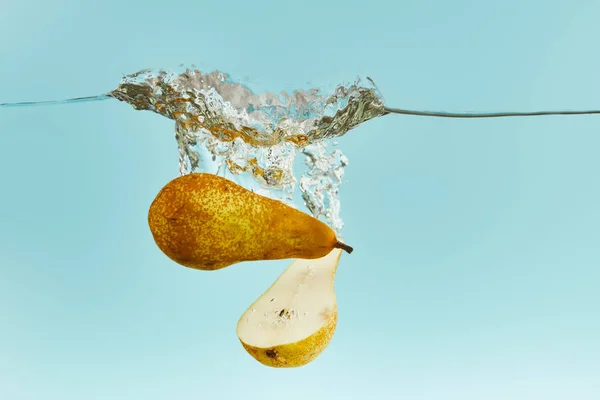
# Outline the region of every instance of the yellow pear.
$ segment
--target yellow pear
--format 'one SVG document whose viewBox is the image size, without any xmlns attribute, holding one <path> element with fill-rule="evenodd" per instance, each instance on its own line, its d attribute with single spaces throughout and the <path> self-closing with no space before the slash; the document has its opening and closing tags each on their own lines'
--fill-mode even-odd
<svg viewBox="0 0 600 400">
<path fill-rule="evenodd" d="M 316 259 L 325 256 L 334 248 L 339 248 L 351 253 L 353 248 L 340 242 L 332 229 L 318 219 L 275 200 L 256 194 L 225 178 L 205 173 L 193 173 L 176 178 L 163 187 L 151 205 L 148 214 L 148 223 L 154 239 L 161 251 L 174 261 L 186 267 L 204 270 L 217 270 L 239 262 L 257 260 L 271 260 L 291 258 Z"/>
<path fill-rule="evenodd" d="M 334 249 L 324 257 L 312 260 L 300 259 L 294 260 L 270 288 L 261 295 L 244 313 L 239 320 L 237 327 L 238 338 L 248 353 L 262 364 L 273 367 L 300 367 L 314 360 L 329 344 L 335 331 L 338 316 L 336 296 L 334 290 L 334 279 L 341 253 L 341 249 Z"/>
</svg>

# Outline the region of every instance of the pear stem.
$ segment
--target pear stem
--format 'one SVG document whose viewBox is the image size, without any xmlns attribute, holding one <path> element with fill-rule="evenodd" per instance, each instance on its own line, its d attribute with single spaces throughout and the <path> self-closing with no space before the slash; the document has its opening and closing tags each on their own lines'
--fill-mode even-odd
<svg viewBox="0 0 600 400">
<path fill-rule="evenodd" d="M 350 254 L 353 252 L 353 248 L 339 241 L 338 240 L 334 246 L 334 248 L 338 248 L 343 250 Z"/>
</svg>

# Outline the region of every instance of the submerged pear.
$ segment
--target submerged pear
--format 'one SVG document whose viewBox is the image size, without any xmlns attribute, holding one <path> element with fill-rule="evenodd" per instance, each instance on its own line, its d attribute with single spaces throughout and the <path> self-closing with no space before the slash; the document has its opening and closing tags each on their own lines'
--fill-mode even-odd
<svg viewBox="0 0 600 400">
<path fill-rule="evenodd" d="M 273 367 L 300 367 L 314 360 L 329 345 L 335 330 L 338 316 L 336 296 L 334 290 L 334 279 L 341 253 L 341 249 L 335 249 L 322 258 L 312 260 L 300 259 L 293 261 L 277 280 L 240 317 L 237 327 L 238 338 L 248 353 L 262 364 Z"/>
<path fill-rule="evenodd" d="M 275 200 L 256 194 L 225 178 L 205 173 L 194 173 L 175 178 L 163 187 L 151 205 L 148 214 L 148 223 L 155 242 L 162 252 L 174 261 L 186 267 L 204 270 L 217 270 L 239 262 L 257 260 L 271 260 L 291 258 L 316 259 L 325 256 L 335 248 L 343 249 L 350 253 L 352 248 L 340 242 L 332 229 L 318 219 Z"/>
</svg>

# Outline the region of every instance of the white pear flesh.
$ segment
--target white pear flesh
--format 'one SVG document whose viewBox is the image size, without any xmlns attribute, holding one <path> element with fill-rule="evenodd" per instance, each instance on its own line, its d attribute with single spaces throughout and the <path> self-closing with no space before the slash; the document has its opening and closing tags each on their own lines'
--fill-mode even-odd
<svg viewBox="0 0 600 400">
<path fill-rule="evenodd" d="M 315 359 L 329 345 L 335 330 L 338 316 L 336 296 L 334 290 L 334 279 L 342 249 L 333 249 L 329 254 L 322 258 L 310 260 L 302 259 L 294 260 L 291 264 L 280 276 L 240 317 L 237 327 L 238 338 L 248 353 L 264 365 L 275 367 L 297 367 L 305 365 Z"/>
</svg>

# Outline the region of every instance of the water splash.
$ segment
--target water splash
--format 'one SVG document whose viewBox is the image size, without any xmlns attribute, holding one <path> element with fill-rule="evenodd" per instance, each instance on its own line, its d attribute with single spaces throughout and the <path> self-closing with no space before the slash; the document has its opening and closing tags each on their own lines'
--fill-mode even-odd
<svg viewBox="0 0 600 400">
<path fill-rule="evenodd" d="M 320 89 L 297 90 L 290 94 L 283 92 L 279 95 L 268 92 L 257 94 L 220 71 L 205 73 L 196 70 L 187 69 L 181 72 L 144 70 L 124 77 L 119 86 L 107 95 L 131 104 L 136 110 L 150 110 L 175 121 L 175 135 L 179 149 L 180 174 L 202 171 L 232 176 L 233 180 L 272 198 L 291 204 L 297 181 L 293 168 L 296 155 L 301 152 L 306 155 L 305 170 L 300 179 L 300 190 L 306 206 L 315 217 L 323 217 L 338 234 L 344 225 L 340 215 L 339 188 L 348 160 L 339 149 L 330 152 L 330 139 L 341 136 L 361 123 L 385 114 L 383 100 L 373 82 L 369 78 L 365 87 L 359 78 L 353 84 L 337 86 L 332 94 L 323 94 Z"/>
</svg>

